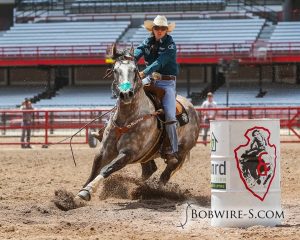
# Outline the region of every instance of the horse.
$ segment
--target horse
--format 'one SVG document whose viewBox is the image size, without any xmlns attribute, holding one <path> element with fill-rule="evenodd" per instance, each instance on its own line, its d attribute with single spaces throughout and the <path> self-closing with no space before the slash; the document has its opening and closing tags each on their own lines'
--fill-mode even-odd
<svg viewBox="0 0 300 240">
<path fill-rule="evenodd" d="M 138 66 L 133 57 L 134 49 L 132 45 L 130 50 L 125 49 L 121 54 L 113 44 L 112 51 L 112 58 L 116 61 L 110 71 L 114 78 L 112 86 L 118 97 L 115 111 L 111 116 L 104 131 L 100 151 L 95 157 L 90 175 L 83 187 L 78 193 L 75 199 L 79 204 L 91 200 L 92 195 L 95 193 L 101 181 L 122 168 L 129 164 L 140 163 L 142 170 L 142 178 L 145 182 L 158 169 L 154 160 L 161 156 L 160 147 L 163 130 L 159 129 L 157 116 L 160 112 L 156 110 L 153 103 L 146 94 L 143 88 L 142 80 L 139 75 Z M 166 159 L 166 166 L 160 177 L 159 183 L 164 186 L 173 174 L 181 167 L 190 151 L 196 144 L 200 129 L 199 118 L 197 113 L 192 104 L 185 98 L 178 95 L 177 98 L 185 108 L 189 118 L 189 122 L 185 125 L 177 128 L 179 146 L 179 150 L 176 158 Z"/>
</svg>

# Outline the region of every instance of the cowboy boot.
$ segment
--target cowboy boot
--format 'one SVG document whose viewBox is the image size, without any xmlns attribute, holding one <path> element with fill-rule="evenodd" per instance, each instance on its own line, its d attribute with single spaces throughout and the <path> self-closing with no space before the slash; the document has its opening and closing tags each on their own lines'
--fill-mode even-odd
<svg viewBox="0 0 300 240">
<path fill-rule="evenodd" d="M 167 164 L 170 163 L 176 164 L 179 160 L 179 157 L 178 152 L 174 152 L 176 153 L 169 153 L 165 154 L 165 161 Z"/>
</svg>

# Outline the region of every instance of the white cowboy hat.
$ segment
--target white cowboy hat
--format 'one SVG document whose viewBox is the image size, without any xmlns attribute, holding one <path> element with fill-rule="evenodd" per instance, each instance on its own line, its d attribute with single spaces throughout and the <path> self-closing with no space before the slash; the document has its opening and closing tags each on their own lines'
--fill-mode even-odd
<svg viewBox="0 0 300 240">
<path fill-rule="evenodd" d="M 159 15 L 154 19 L 153 23 L 151 20 L 148 20 L 144 21 L 144 26 L 148 31 L 152 32 L 152 28 L 155 26 L 163 26 L 168 27 L 168 32 L 172 32 L 175 28 L 176 23 L 170 23 L 168 24 L 167 18 L 165 16 Z"/>
</svg>

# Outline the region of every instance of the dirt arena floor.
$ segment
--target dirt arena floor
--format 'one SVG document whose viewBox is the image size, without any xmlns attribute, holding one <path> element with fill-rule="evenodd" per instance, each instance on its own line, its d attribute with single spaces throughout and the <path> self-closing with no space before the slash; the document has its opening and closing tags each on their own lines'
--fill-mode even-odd
<svg viewBox="0 0 300 240">
<path fill-rule="evenodd" d="M 300 191 L 299 187 L 300 177 L 300 144 L 281 144 L 281 153 L 282 205 L 285 217 L 281 225 L 273 228 L 269 227 L 256 226 L 244 229 L 234 228 L 211 228 L 209 219 L 201 219 L 193 222 L 183 229 L 177 225 L 184 221 L 184 211 L 188 201 L 195 203 L 201 209 L 210 210 L 210 152 L 208 146 L 199 145 L 191 152 L 191 158 L 173 178 L 164 189 L 157 188 L 155 184 L 165 164 L 158 160 L 159 170 L 145 185 L 139 181 L 140 172 L 140 165 L 129 166 L 104 182 L 91 202 L 85 207 L 63 211 L 54 204 L 63 192 L 57 190 L 63 189 L 76 194 L 89 175 L 91 167 L 93 156 L 97 149 L 91 149 L 83 145 L 74 145 L 77 167 L 74 167 L 68 146 L 55 146 L 45 149 L 35 145 L 31 150 L 9 146 L 0 148 L 0 239 L 59 239 L 63 240 L 80 239 L 173 239 L 265 239 L 280 239 L 293 240 L 300 239 Z"/>
</svg>

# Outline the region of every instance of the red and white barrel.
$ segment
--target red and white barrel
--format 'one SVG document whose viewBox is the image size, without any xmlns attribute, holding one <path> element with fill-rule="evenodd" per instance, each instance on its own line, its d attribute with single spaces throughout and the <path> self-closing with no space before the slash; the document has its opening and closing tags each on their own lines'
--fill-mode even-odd
<svg viewBox="0 0 300 240">
<path fill-rule="evenodd" d="M 255 120 L 219 120 L 211 121 L 210 125 L 211 133 L 211 225 L 222 227 L 247 227 L 256 225 L 273 226 L 280 224 L 284 216 L 281 207 L 280 168 L 280 124 L 279 120 L 267 119 L 257 119 Z"/>
</svg>

